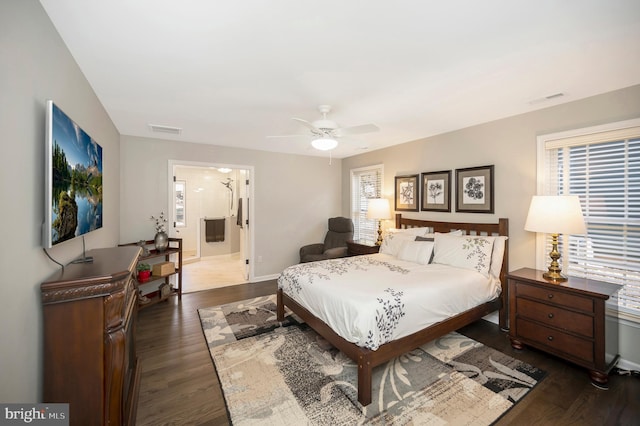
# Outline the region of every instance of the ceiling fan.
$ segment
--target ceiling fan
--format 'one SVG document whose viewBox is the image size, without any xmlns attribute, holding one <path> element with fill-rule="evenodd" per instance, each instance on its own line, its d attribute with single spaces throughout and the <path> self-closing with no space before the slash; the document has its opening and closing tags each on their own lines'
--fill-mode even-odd
<svg viewBox="0 0 640 426">
<path fill-rule="evenodd" d="M 311 145 L 316 149 L 324 151 L 334 149 L 338 144 L 337 139 L 342 137 L 379 131 L 379 128 L 373 124 L 367 124 L 349 127 L 339 127 L 336 122 L 327 119 L 327 115 L 333 108 L 329 105 L 320 105 L 318 108 L 322 115 L 321 119 L 311 122 L 300 118 L 292 117 L 292 119 L 299 122 L 305 126 L 310 130 L 310 134 L 304 135 L 305 134 L 274 136 L 269 136 L 269 138 L 289 137 L 312 137 Z"/>
</svg>

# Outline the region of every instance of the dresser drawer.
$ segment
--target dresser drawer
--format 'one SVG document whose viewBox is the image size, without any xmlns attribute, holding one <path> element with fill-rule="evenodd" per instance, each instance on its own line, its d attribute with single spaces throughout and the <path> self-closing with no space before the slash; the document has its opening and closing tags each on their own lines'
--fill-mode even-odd
<svg viewBox="0 0 640 426">
<path fill-rule="evenodd" d="M 593 316 L 565 310 L 564 308 L 531 300 L 530 299 L 518 298 L 516 304 L 517 314 L 526 318 L 538 321 L 544 324 L 564 330 L 579 334 L 589 338 L 594 338 L 594 320 Z"/>
<path fill-rule="evenodd" d="M 568 355 L 589 364 L 594 364 L 594 345 L 592 341 L 573 336 L 551 328 L 520 318 L 517 318 L 516 325 L 518 332 L 518 336 L 533 342 L 543 345 L 552 352 L 565 356 Z"/>
<path fill-rule="evenodd" d="M 585 312 L 593 312 L 594 310 L 593 300 L 590 298 L 584 297 L 550 289 L 538 287 L 518 282 L 516 288 L 517 297 L 521 297 L 524 296 L 575 309 L 584 311 Z"/>
</svg>

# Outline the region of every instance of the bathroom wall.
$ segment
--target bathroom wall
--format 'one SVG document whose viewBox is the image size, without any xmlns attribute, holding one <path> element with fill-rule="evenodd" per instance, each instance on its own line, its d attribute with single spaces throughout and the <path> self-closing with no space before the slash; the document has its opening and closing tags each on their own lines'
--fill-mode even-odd
<svg viewBox="0 0 640 426">
<path fill-rule="evenodd" d="M 224 173 L 215 168 L 184 166 L 178 166 L 175 171 L 176 180 L 185 181 L 186 185 L 185 199 L 186 203 L 186 226 L 176 229 L 177 235 L 183 238 L 183 252 L 186 259 L 196 256 L 199 241 L 202 241 L 200 257 L 226 253 L 231 253 L 231 249 L 239 252 L 239 243 L 240 235 L 237 231 L 236 218 L 238 202 L 238 176 L 242 180 L 239 170 L 233 170 L 228 173 Z M 229 234 L 225 239 L 228 243 L 224 249 L 220 248 L 211 249 L 214 244 L 222 247 L 223 243 L 205 243 L 203 218 L 220 218 L 227 217 L 226 229 Z M 233 188 L 233 200 L 231 196 L 231 192 L 223 183 L 227 183 L 227 179 L 232 179 L 231 188 Z"/>
</svg>

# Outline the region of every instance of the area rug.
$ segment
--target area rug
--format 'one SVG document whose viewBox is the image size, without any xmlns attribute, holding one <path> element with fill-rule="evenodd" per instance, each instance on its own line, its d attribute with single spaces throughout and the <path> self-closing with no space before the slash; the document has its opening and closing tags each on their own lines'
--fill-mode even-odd
<svg viewBox="0 0 640 426">
<path fill-rule="evenodd" d="M 441 425 L 445 424 L 486 425 L 493 423 L 525 396 L 545 375 L 544 371 L 515 359 L 455 332 L 427 344 L 374 369 L 372 403 L 364 408 L 357 402 L 357 365 L 308 327 L 290 318 L 281 328 L 275 319 L 275 300 L 274 296 L 200 310 L 203 329 L 222 388 L 232 424 L 325 425 L 383 424 L 388 425 Z M 240 315 L 248 322 L 236 322 Z"/>
</svg>

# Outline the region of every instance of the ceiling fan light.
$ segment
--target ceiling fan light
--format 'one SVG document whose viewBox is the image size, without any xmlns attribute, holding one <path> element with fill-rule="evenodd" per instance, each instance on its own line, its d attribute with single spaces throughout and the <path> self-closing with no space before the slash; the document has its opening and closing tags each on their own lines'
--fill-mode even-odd
<svg viewBox="0 0 640 426">
<path fill-rule="evenodd" d="M 335 148 L 338 144 L 337 140 L 331 138 L 327 138 L 326 137 L 322 138 L 314 139 L 311 143 L 314 148 L 320 150 L 325 151 L 330 150 Z"/>
</svg>

